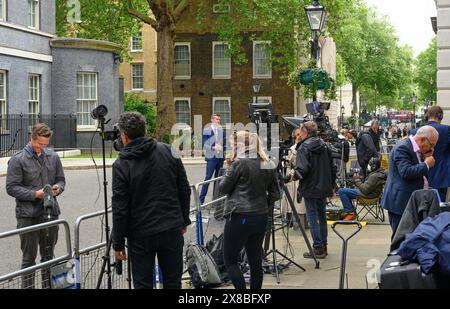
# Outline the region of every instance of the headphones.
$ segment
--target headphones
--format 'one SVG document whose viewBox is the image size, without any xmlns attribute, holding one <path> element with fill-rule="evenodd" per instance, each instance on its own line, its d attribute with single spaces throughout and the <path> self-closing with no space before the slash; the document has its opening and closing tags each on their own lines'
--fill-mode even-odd
<svg viewBox="0 0 450 309">
<path fill-rule="evenodd" d="M 370 167 L 371 172 L 378 170 L 381 166 L 381 162 L 380 158 L 376 157 L 372 157 L 369 162 L 368 164 Z"/>
</svg>

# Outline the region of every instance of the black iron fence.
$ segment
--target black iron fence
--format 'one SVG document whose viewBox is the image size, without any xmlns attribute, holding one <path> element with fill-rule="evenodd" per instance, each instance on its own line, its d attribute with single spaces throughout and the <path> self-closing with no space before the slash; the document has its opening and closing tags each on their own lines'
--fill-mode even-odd
<svg viewBox="0 0 450 309">
<path fill-rule="evenodd" d="M 26 114 L 12 115 L 0 115 L 0 157 L 9 157 L 26 146 L 30 139 L 31 129 L 34 124 L 39 123 L 44 123 L 48 125 L 53 132 L 49 147 L 54 148 L 56 151 L 76 148 L 77 144 L 76 133 L 77 125 L 76 114 L 30 115 Z"/>
</svg>

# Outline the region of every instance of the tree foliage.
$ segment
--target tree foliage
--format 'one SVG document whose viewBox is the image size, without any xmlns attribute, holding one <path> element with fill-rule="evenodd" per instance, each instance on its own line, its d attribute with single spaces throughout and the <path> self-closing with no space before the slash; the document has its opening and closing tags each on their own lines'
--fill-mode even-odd
<svg viewBox="0 0 450 309">
<path fill-rule="evenodd" d="M 147 131 L 149 136 L 153 135 L 155 129 L 156 119 L 156 111 L 155 102 L 150 102 L 146 101 L 140 97 L 136 94 L 125 94 L 124 101 L 124 110 L 127 112 L 138 112 L 142 114 L 146 119 Z"/>
<path fill-rule="evenodd" d="M 354 91 L 354 103 L 356 99 L 356 91 L 359 90 L 366 103 L 366 108 L 370 111 L 374 111 L 377 106 L 400 107 L 403 103 L 401 99 L 406 97 L 405 93 L 412 95 L 413 90 L 412 79 L 412 68 L 413 58 L 412 49 L 407 46 L 401 46 L 393 28 L 386 17 L 380 16 L 372 9 L 367 7 L 362 1 L 355 0 L 349 2 L 348 10 L 341 20 L 341 27 L 337 29 L 334 37 L 336 42 L 338 52 L 341 56 L 345 66 L 347 76 L 353 85 Z"/>
<path fill-rule="evenodd" d="M 137 33 L 142 26 L 142 22 L 137 20 L 128 14 L 126 1 L 118 0 L 79 0 L 80 4 L 80 15 L 81 19 L 78 23 L 68 20 L 72 8 L 69 1 L 65 0 L 56 0 L 56 32 L 59 37 L 73 37 L 108 41 L 116 43 L 122 47 L 122 55 L 126 57 L 129 49 L 130 37 Z M 143 1 L 139 0 L 137 4 L 142 10 L 145 10 Z"/>
<path fill-rule="evenodd" d="M 432 102 L 436 102 L 437 84 L 437 42 L 436 38 L 433 38 L 429 45 L 429 47 L 418 55 L 415 62 L 415 69 L 414 80 L 417 85 L 417 90 L 418 102 L 426 102 L 430 100 L 430 97 Z M 430 81 L 432 82 L 430 86 Z"/>
</svg>

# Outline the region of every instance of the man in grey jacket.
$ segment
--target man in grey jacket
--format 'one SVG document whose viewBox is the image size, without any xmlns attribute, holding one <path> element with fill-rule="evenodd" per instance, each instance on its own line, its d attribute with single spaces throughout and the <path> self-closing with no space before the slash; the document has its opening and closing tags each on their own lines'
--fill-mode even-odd
<svg viewBox="0 0 450 309">
<path fill-rule="evenodd" d="M 6 186 L 7 193 L 16 199 L 16 208 L 17 228 L 22 228 L 57 219 L 60 213 L 60 209 L 56 197 L 64 191 L 65 185 L 65 177 L 61 162 L 57 154 L 51 150 L 46 149 L 52 135 L 52 131 L 47 125 L 40 123 L 33 127 L 29 144 L 22 150 L 13 156 L 8 163 Z M 58 226 L 44 230 L 40 230 L 20 235 L 21 249 L 23 254 L 21 268 L 23 269 L 35 265 L 35 261 L 39 247 L 42 262 L 52 259 L 54 255 L 53 253 L 58 237 Z M 52 191 L 50 201 L 47 214 L 44 213 L 44 189 L 45 185 L 51 185 Z M 34 274 L 22 277 L 22 288 L 34 288 Z M 43 271 L 43 287 L 49 287 L 49 278 L 48 271 Z"/>
</svg>

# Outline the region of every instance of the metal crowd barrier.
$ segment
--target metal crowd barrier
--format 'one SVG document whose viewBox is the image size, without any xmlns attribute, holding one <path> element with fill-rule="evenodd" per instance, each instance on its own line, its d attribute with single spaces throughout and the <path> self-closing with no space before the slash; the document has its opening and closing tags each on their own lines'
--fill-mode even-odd
<svg viewBox="0 0 450 309">
<path fill-rule="evenodd" d="M 25 289 L 42 288 L 46 289 L 50 288 L 49 275 L 46 274 L 51 266 L 70 260 L 72 256 L 70 232 L 69 224 L 64 220 L 55 220 L 53 221 L 14 230 L 8 231 L 0 234 L 0 239 L 2 239 L 31 232 L 62 225 L 65 231 L 66 249 L 66 254 L 60 257 L 49 260 L 24 269 L 7 274 L 0 277 L 0 289 Z M 36 277 L 36 271 L 38 274 Z"/>
<path fill-rule="evenodd" d="M 216 178 L 201 182 L 191 186 L 194 207 L 190 210 L 192 225 L 189 227 L 187 235 L 185 237 L 185 246 L 190 242 L 194 242 L 193 229 L 195 229 L 195 242 L 198 244 L 205 245 L 205 239 L 208 240 L 208 237 L 212 237 L 212 234 L 220 235 L 223 231 L 218 223 L 222 218 L 220 211 L 223 207 L 227 196 L 219 197 L 215 197 L 215 192 L 213 192 L 213 199 L 202 204 L 200 201 L 200 191 L 202 186 L 206 184 L 218 183 L 224 177 L 218 177 Z M 205 229 L 204 224 L 205 220 L 207 224 L 207 229 Z M 209 188 L 210 192 L 214 191 L 214 188 Z M 220 213 L 216 213 L 217 210 Z"/>
<path fill-rule="evenodd" d="M 90 219 L 100 217 L 104 215 L 104 210 L 79 217 L 76 221 L 74 232 L 74 254 L 73 256 L 75 260 L 75 277 L 76 287 L 79 289 L 92 289 L 96 288 L 98 279 L 102 271 L 103 258 L 107 250 L 105 241 L 95 245 L 84 248 L 80 246 L 81 223 Z M 123 269 L 122 275 L 118 275 L 115 271 L 113 267 L 111 267 L 111 280 L 113 289 L 124 289 L 128 288 L 128 262 L 124 260 L 122 269 Z M 100 288 L 105 289 L 108 287 L 108 276 L 105 271 Z M 109 256 L 111 261 L 114 261 L 114 252 L 111 248 Z M 112 212 L 109 208 L 108 215 Z"/>
<path fill-rule="evenodd" d="M 75 267 L 74 266 L 75 287 L 78 289 L 91 289 L 96 288 L 99 276 L 102 271 L 103 258 L 107 250 L 105 241 L 100 243 L 83 248 L 81 248 L 81 238 L 83 235 L 81 225 L 88 220 L 104 216 L 104 211 L 98 211 L 98 212 L 87 214 L 77 218 L 74 229 L 74 244 L 72 252 L 69 224 L 64 220 L 57 220 L 46 223 L 6 232 L 0 234 L 0 239 L 22 234 L 63 224 L 65 231 L 66 247 L 67 253 L 62 256 L 28 268 L 10 273 L 0 277 L 0 288 L 34 288 L 21 285 L 22 277 L 37 272 L 41 274 L 52 266 L 73 259 Z M 190 214 L 192 223 L 188 228 L 187 232 L 184 236 L 185 240 L 184 253 L 189 243 L 195 243 L 204 245 L 214 234 L 218 236 L 223 233 L 223 207 L 227 196 L 217 197 L 217 191 L 213 188 L 209 188 L 213 194 L 213 199 L 201 205 L 199 196 L 201 187 L 206 184 L 218 183 L 224 177 L 219 177 L 210 180 L 201 182 L 191 186 L 193 202 L 193 206 L 190 210 Z M 128 264 L 125 260 L 122 267 L 123 271 L 122 275 L 117 275 L 113 267 L 111 270 L 111 276 L 112 286 L 114 289 L 129 288 L 128 273 Z M 35 288 L 50 288 L 49 282 L 42 282 L 42 280 L 36 280 Z M 107 288 L 107 274 L 104 272 L 101 288 Z M 110 252 L 110 261 L 114 261 L 114 253 L 112 249 Z M 107 214 L 111 214 L 111 209 L 109 209 Z M 35 276 L 40 279 L 43 276 Z M 190 279 L 188 276 L 183 279 Z"/>
</svg>

